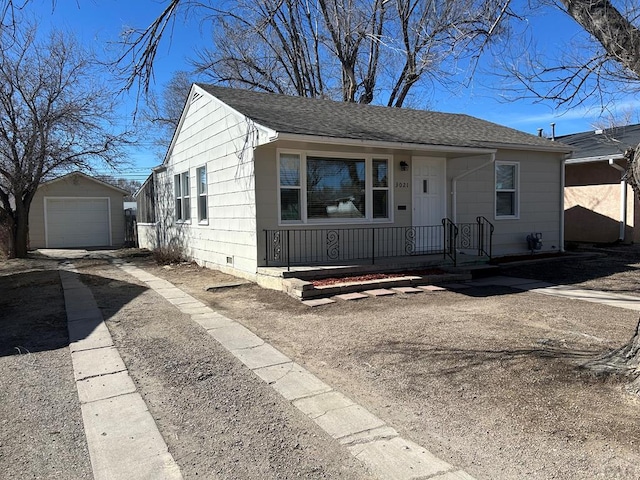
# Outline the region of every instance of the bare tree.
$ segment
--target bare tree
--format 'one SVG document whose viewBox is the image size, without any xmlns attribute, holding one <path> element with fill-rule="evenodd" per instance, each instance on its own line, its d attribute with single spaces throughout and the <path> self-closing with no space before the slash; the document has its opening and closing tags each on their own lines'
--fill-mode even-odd
<svg viewBox="0 0 640 480">
<path fill-rule="evenodd" d="M 211 33 L 213 46 L 209 49 L 201 49 L 194 60 L 197 69 L 216 82 L 246 88 L 311 97 L 326 97 L 350 101 L 385 103 L 401 107 L 413 87 L 428 74 L 435 82 L 449 76 L 452 60 L 477 54 L 502 30 L 500 19 L 510 15 L 508 0 L 298 0 L 169 0 L 166 6 L 148 28 L 127 30 L 122 37 L 124 52 L 118 60 L 128 88 L 138 83 L 140 91 L 147 92 L 153 73 L 153 63 L 158 46 L 178 18 L 198 17 L 203 31 Z"/>
<path fill-rule="evenodd" d="M 637 27 L 640 16 L 640 6 L 634 1 L 620 0 L 615 5 L 609 0 L 538 0 L 529 4 L 532 9 L 521 14 L 559 10 L 575 20 L 583 29 L 583 33 L 561 49 L 551 52 L 541 52 L 535 44 L 536 31 L 518 32 L 517 36 L 524 39 L 522 43 L 518 43 L 519 38 L 512 37 L 507 47 L 497 55 L 509 81 L 515 78 L 514 96 L 550 100 L 556 104 L 571 108 L 586 102 L 599 101 L 603 110 L 623 95 L 640 92 L 640 32 Z"/>
<path fill-rule="evenodd" d="M 427 76 L 436 81 L 450 77 L 451 65 L 456 59 L 474 54 L 499 33 L 498 19 L 505 15 L 508 3 L 498 0 L 481 1 L 467 0 L 320 0 L 314 3 L 304 0 L 243 0 L 230 2 L 218 2 L 219 6 L 209 8 L 208 18 L 214 26 L 213 48 L 202 51 L 195 63 L 198 70 L 215 81 L 241 87 L 312 97 L 328 97 L 350 102 L 379 103 L 401 107 L 414 86 Z"/>
<path fill-rule="evenodd" d="M 114 113 L 114 95 L 110 95 L 108 88 L 97 80 L 95 66 L 88 52 L 84 51 L 70 36 L 53 32 L 45 41 L 37 40 L 35 27 L 25 26 L 18 30 L 8 31 L 1 37 L 3 48 L 0 52 L 0 217 L 9 233 L 9 257 L 23 257 L 27 255 L 29 228 L 28 222 L 31 203 L 40 183 L 55 174 L 73 169 L 88 169 L 94 160 L 114 166 L 120 148 L 131 137 L 126 134 L 113 134 L 114 125 L 109 122 Z"/>
<path fill-rule="evenodd" d="M 146 98 L 146 106 L 142 112 L 142 119 L 144 124 L 149 126 L 148 132 L 155 137 L 154 143 L 158 150 L 158 156 L 164 156 L 179 122 L 192 82 L 192 77 L 188 72 L 182 71 L 175 71 L 168 83 L 164 87 L 160 95 L 150 91 Z"/>
</svg>

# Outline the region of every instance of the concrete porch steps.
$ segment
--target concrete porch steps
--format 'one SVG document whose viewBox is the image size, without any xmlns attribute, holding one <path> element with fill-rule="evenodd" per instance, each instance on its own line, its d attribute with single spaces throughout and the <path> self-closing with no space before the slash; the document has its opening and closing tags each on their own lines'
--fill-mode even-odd
<svg viewBox="0 0 640 480">
<path fill-rule="evenodd" d="M 422 286 L 465 281 L 473 278 L 471 270 L 462 272 L 437 274 L 431 275 L 404 275 L 400 273 L 392 277 L 380 279 L 360 281 L 350 281 L 345 276 L 345 281 L 324 286 L 315 286 L 312 281 L 296 278 L 286 278 L 282 280 L 282 289 L 292 297 L 304 300 L 327 297 L 376 289 L 389 289 L 393 288 Z"/>
</svg>

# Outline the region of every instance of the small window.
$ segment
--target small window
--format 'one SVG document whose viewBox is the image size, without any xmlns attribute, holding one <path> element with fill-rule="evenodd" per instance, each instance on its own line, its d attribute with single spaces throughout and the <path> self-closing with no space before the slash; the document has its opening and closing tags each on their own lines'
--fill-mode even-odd
<svg viewBox="0 0 640 480">
<path fill-rule="evenodd" d="M 189 221 L 190 215 L 189 179 L 188 172 L 183 173 L 174 176 L 175 207 L 175 217 L 177 221 Z"/>
<path fill-rule="evenodd" d="M 496 194 L 495 204 L 496 206 L 496 217 L 509 217 L 514 218 L 518 216 L 518 187 L 519 181 L 518 163 L 510 163 L 496 162 L 496 174 L 495 178 Z"/>
<path fill-rule="evenodd" d="M 373 218 L 389 218 L 389 197 L 388 192 L 389 188 L 388 175 L 388 159 L 376 159 L 374 158 L 372 162 L 372 167 L 373 179 L 372 183 L 373 189 Z"/>
<path fill-rule="evenodd" d="M 196 170 L 197 185 L 198 203 L 198 217 L 199 223 L 208 220 L 207 201 L 207 179 L 206 166 L 202 166 Z"/>
<path fill-rule="evenodd" d="M 296 154 L 280 154 L 279 174 L 280 196 L 280 213 L 282 221 L 297 221 L 301 220 L 301 167 L 300 156 Z"/>
</svg>

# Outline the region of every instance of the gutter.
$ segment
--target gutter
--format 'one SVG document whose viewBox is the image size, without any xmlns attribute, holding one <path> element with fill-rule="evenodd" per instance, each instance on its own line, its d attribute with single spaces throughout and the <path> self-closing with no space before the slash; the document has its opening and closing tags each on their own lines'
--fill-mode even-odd
<svg viewBox="0 0 640 480">
<path fill-rule="evenodd" d="M 579 164 L 606 161 L 623 159 L 624 158 L 622 154 L 618 155 L 605 155 L 590 157 L 577 158 L 567 159 L 565 162 L 566 165 Z"/>
<path fill-rule="evenodd" d="M 622 167 L 615 162 L 613 158 L 609 158 L 608 162 L 610 166 L 621 172 L 620 189 L 621 189 L 620 196 L 620 218 L 619 225 L 620 223 L 619 239 L 621 242 L 624 241 L 626 231 L 627 221 L 627 190 L 626 169 Z"/>
<path fill-rule="evenodd" d="M 491 159 L 487 162 L 484 163 L 479 166 L 465 172 L 455 177 L 451 181 L 452 208 L 452 222 L 457 225 L 457 181 L 475 172 L 495 163 L 496 159 L 496 152 L 494 151 L 490 153 Z"/>
<path fill-rule="evenodd" d="M 292 141 L 310 143 L 318 143 L 328 145 L 351 146 L 376 148 L 391 149 L 414 150 L 443 153 L 478 155 L 489 154 L 495 154 L 496 149 L 492 148 L 474 147 L 466 147 L 412 143 L 354 139 L 311 135 L 283 133 L 278 133 L 268 138 L 269 142 L 282 141 Z"/>
</svg>

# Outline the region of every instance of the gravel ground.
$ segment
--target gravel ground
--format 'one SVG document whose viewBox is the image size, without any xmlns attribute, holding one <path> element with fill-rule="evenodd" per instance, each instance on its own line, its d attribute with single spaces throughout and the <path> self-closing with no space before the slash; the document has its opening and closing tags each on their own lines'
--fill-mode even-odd
<svg viewBox="0 0 640 480">
<path fill-rule="evenodd" d="M 411 439 L 480 479 L 640 479 L 640 401 L 624 393 L 621 379 L 594 377 L 578 367 L 585 361 L 627 341 L 637 321 L 637 312 L 503 288 L 489 287 L 343 302 L 312 309 L 281 293 L 248 285 L 206 292 L 205 287 L 229 281 L 229 276 L 189 264 L 158 268 L 147 258 L 132 258 L 138 266 L 167 279 L 221 313 L 239 321 L 337 389 L 364 406 Z M 73 259 L 97 299 L 117 347 L 186 478 L 369 478 L 360 464 L 227 353 L 199 327 L 157 295 L 100 256 Z M 91 478 L 68 350 L 62 299 L 57 273 L 45 270 L 57 265 L 38 258 L 25 261 L 0 262 L 0 373 L 4 383 L 0 399 L 0 467 L 4 478 Z M 640 248 L 602 250 L 592 259 L 571 257 L 566 261 L 508 267 L 507 274 L 637 295 Z M 15 346 L 29 348 L 30 354 L 18 355 Z"/>
<path fill-rule="evenodd" d="M 17 268 L 23 273 L 7 274 L 6 269 L 0 268 L 0 423 L 0 476 L 4 479 L 93 479 L 68 347 L 68 338 L 63 298 L 57 270 L 39 270 L 54 267 L 56 262 L 33 262 L 24 268 Z"/>
<path fill-rule="evenodd" d="M 584 362 L 627 341 L 637 321 L 637 312 L 504 288 L 486 287 L 428 294 L 404 295 L 338 303 L 312 309 L 283 294 L 249 286 L 206 293 L 204 287 L 229 280 L 225 275 L 191 265 L 160 268 L 145 264 L 152 273 L 164 277 L 224 314 L 241 322 L 295 360 L 388 422 L 409 438 L 480 479 L 640 479 L 640 401 L 623 393 L 622 379 L 594 377 L 578 367 Z M 599 262 L 569 257 L 569 264 L 553 262 L 543 265 L 515 267 L 507 273 L 545 280 L 561 277 L 567 284 L 573 271 L 582 286 L 603 287 L 611 291 L 630 292 L 637 279 L 628 273 L 640 266 L 640 254 L 634 257 L 617 263 L 605 256 L 598 256 Z"/>
<path fill-rule="evenodd" d="M 352 480 L 369 478 L 362 465 L 223 348 L 189 317 L 181 313 L 153 291 L 147 290 L 124 272 L 109 265 L 85 266 L 80 269 L 84 282 L 90 287 L 103 314 L 116 346 L 168 445 L 185 478 L 250 479 L 338 478 Z"/>
</svg>

